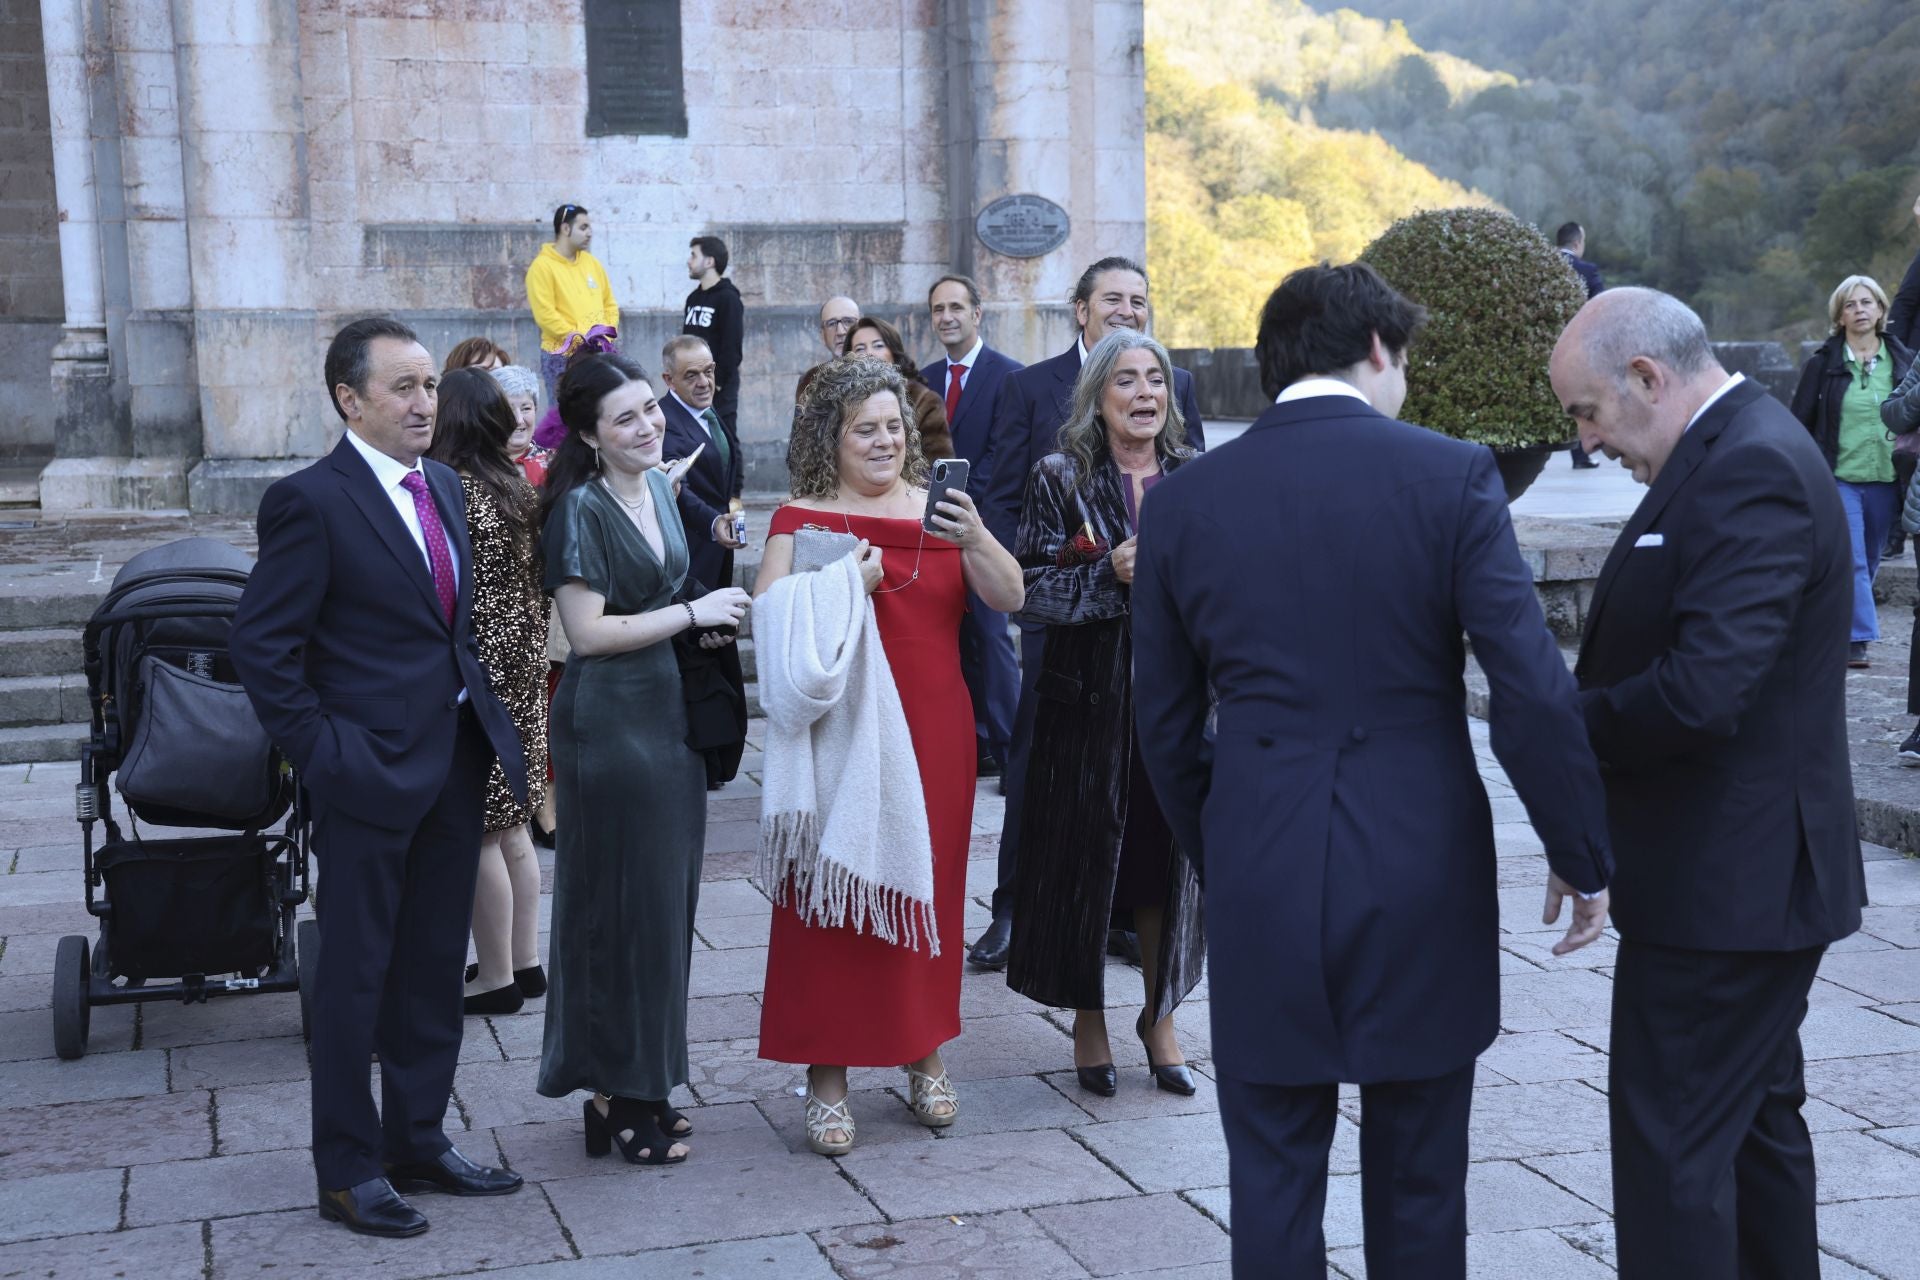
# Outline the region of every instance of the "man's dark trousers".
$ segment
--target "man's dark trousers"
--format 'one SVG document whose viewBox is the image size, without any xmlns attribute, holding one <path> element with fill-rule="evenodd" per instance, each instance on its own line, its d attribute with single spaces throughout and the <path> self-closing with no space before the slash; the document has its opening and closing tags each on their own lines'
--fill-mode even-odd
<svg viewBox="0 0 1920 1280">
<path fill-rule="evenodd" d="M 382 1164 L 432 1160 L 451 1145 L 442 1130 L 463 1031 L 463 971 L 483 824 L 485 785 L 494 754 L 472 711 L 463 707 L 446 784 L 416 829 L 404 832 L 367 824 L 330 805 L 316 804 L 315 835 L 321 960 L 315 986 L 312 1049 L 314 1161 L 322 1188 L 350 1187 L 382 1174 Z M 376 1115 L 367 1089 L 370 1055 L 378 1051 L 382 1068 L 382 1106 Z"/>
<path fill-rule="evenodd" d="M 1464 1280 L 1468 1119 L 1475 1068 L 1472 1062 L 1436 1079 L 1361 1085 L 1361 1181 L 1368 1280 Z M 1229 1151 L 1231 1200 L 1236 1209 L 1231 1241 L 1235 1277 L 1318 1277 L 1326 1274 L 1323 1222 L 1329 1150 L 1337 1119 L 1338 1085 L 1333 1083 L 1299 1086 L 1252 1083 L 1221 1074 L 1217 1079 L 1221 1119 Z"/>
<path fill-rule="evenodd" d="M 1619 1269 L 1622 1280 L 1817 1280 L 1820 1270 L 1814 1209 L 1814 1154 L 1800 1109 L 1805 1100 L 1800 1027 L 1824 946 L 1784 952 L 1715 952 L 1621 940 L 1614 977 L 1609 1078 L 1612 1165 Z"/>
</svg>

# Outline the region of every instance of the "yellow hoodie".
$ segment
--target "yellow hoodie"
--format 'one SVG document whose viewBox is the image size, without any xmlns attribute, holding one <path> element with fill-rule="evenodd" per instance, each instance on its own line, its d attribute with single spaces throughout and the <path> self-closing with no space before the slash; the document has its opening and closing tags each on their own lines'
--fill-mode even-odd
<svg viewBox="0 0 1920 1280">
<path fill-rule="evenodd" d="M 594 324 L 618 328 L 619 310 L 604 268 L 585 250 L 578 251 L 571 261 L 562 257 L 551 243 L 544 246 L 526 272 L 525 285 L 532 314 L 540 328 L 542 349 L 546 352 L 559 352 L 569 334 L 585 334 Z"/>
</svg>

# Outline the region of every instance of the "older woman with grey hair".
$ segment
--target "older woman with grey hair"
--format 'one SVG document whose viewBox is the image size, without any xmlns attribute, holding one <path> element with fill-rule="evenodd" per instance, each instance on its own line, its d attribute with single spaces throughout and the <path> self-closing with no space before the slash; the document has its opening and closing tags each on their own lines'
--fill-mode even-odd
<svg viewBox="0 0 1920 1280">
<path fill-rule="evenodd" d="M 539 489 L 543 484 L 552 451 L 536 445 L 534 435 L 539 416 L 538 398 L 540 379 L 531 371 L 518 365 L 508 365 L 489 370 L 505 394 L 514 413 L 516 426 L 507 449 L 529 482 Z"/>
<path fill-rule="evenodd" d="M 1098 342 L 1083 363 L 1059 449 L 1033 465 L 1016 547 L 1027 587 L 1022 618 L 1046 625 L 1044 660 L 1038 679 L 1015 892 L 1008 986 L 1043 1004 L 1075 1009 L 1074 1056 L 1079 1087 L 1105 1097 L 1118 1092 L 1105 1018 L 1105 943 L 1114 914 L 1130 910 L 1140 942 L 1145 1006 L 1135 1024 L 1156 1087 L 1185 1096 L 1196 1092 L 1173 1031 L 1172 1011 L 1200 977 L 1204 947 L 1201 898 L 1195 871 L 1175 843 L 1141 764 L 1132 713 L 1133 661 L 1129 607 L 1139 521 L 1151 487 L 1193 456 L 1174 394 L 1171 360 L 1162 345 L 1134 329 L 1114 329 Z"/>
</svg>

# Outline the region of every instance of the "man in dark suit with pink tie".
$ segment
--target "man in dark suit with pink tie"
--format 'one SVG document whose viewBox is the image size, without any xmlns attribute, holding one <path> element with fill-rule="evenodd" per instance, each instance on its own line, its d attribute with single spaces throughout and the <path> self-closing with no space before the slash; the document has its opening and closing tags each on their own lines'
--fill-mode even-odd
<svg viewBox="0 0 1920 1280">
<path fill-rule="evenodd" d="M 923 382 L 943 397 L 955 456 L 971 461 L 968 490 L 978 503 L 986 492 L 993 465 L 991 426 L 996 398 L 1003 380 L 1025 366 L 983 343 L 979 333 L 983 308 L 978 286 L 967 276 L 947 275 L 936 281 L 929 292 L 929 309 L 934 330 L 943 347 L 943 355 L 920 368 Z M 962 669 L 973 698 L 981 773 L 1001 773 L 1007 762 L 1021 681 L 1006 617 L 970 594 L 961 636 Z"/>
<path fill-rule="evenodd" d="M 313 1147 L 321 1217 L 367 1235 L 414 1236 L 429 1226 L 401 1192 L 500 1195 L 519 1189 L 520 1175 L 476 1165 L 454 1150 L 442 1129 L 461 1041 L 463 969 L 478 864 L 486 777 L 497 754 L 510 784 L 525 797 L 525 765 L 517 733 L 482 669 L 472 630 L 472 563 L 461 481 L 451 468 L 423 459 L 433 431 L 437 366 L 409 329 L 391 319 L 365 319 L 345 326 L 328 349 L 325 370 L 329 394 L 348 431 L 332 453 L 269 487 L 258 508 L 259 557 L 232 623 L 230 655 L 261 722 L 293 764 L 312 804 L 321 950 L 315 983 L 311 1055 Z M 371 1056 L 378 1052 L 383 1087 L 377 1112 L 369 1089 Z"/>
</svg>

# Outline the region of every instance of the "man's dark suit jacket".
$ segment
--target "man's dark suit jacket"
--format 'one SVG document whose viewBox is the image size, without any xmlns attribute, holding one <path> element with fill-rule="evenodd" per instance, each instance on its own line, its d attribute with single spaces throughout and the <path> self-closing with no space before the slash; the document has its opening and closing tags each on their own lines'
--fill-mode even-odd
<svg viewBox="0 0 1920 1280">
<path fill-rule="evenodd" d="M 1920 347 L 1920 254 L 1916 256 L 1909 265 L 1891 302 L 1887 318 L 1886 332 L 1908 348 Z"/>
<path fill-rule="evenodd" d="M 1205 885 L 1214 1054 L 1222 1071 L 1241 1081 L 1281 1085 L 1426 1080 L 1467 1065 L 1499 1031 L 1499 909 L 1493 824 L 1466 719 L 1463 631 L 1492 686 L 1491 741 L 1561 877 L 1584 893 L 1604 888 L 1611 872 L 1600 778 L 1580 720 L 1574 684 L 1547 626 L 1508 516 L 1505 493 L 1490 451 L 1391 420 L 1351 396 L 1316 396 L 1271 408 L 1242 437 L 1160 481 L 1145 504 L 1132 600 L 1135 710 L 1141 753 L 1176 840 L 1195 858 Z M 1212 697 L 1218 698 L 1215 740 L 1204 733 Z"/>
<path fill-rule="evenodd" d="M 682 482 L 678 503 L 686 533 L 691 575 L 710 590 L 733 585 L 733 553 L 712 538 L 713 521 L 728 511 L 730 499 L 739 497 L 743 491 L 743 461 L 737 436 L 722 423 L 730 447 L 728 463 L 722 464 L 719 448 L 703 426 L 671 392 L 660 400 L 667 424 L 663 458 L 682 459 L 704 444 L 706 448 Z"/>
<path fill-rule="evenodd" d="M 525 765 L 518 733 L 488 683 L 471 629 L 473 551 L 468 540 L 462 486 L 455 472 L 438 462 L 422 461 L 423 472 L 458 564 L 459 588 L 452 627 L 444 619 L 425 557 L 363 458 L 344 437 L 329 455 L 271 485 L 258 508 L 259 556 L 234 617 L 229 653 L 265 729 L 291 760 L 314 798 L 370 825 L 402 831 L 414 828 L 439 796 L 452 760 L 463 687 L 515 793 L 526 796 Z"/>
<path fill-rule="evenodd" d="M 988 490 L 994 461 L 992 425 L 995 405 L 1000 388 L 1006 378 L 1026 367 L 984 343 L 974 364 L 968 372 L 956 415 L 948 424 L 954 456 L 970 460 L 968 491 L 978 502 Z M 944 400 L 948 381 L 949 359 L 944 355 L 920 368 L 921 380 Z"/>
<path fill-rule="evenodd" d="M 1606 287 L 1601 274 L 1596 265 L 1575 255 L 1570 250 L 1560 249 L 1560 253 L 1580 278 L 1585 288 L 1589 299 L 1604 291 Z"/>
<path fill-rule="evenodd" d="M 1611 834 L 1620 858 L 1611 911 L 1621 935 L 1632 941 L 1703 950 L 1796 950 L 1835 941 L 1859 927 L 1864 893 L 1845 720 L 1845 678 L 1854 573 L 1847 524 L 1831 473 L 1805 428 L 1757 384 L 1746 380 L 1725 394 L 1687 431 L 1620 535 L 1596 584 L 1576 673 L 1592 743 L 1605 771 Z"/>
<path fill-rule="evenodd" d="M 1008 549 L 1015 545 L 1028 477 L 1035 462 L 1058 449 L 1058 430 L 1069 418 L 1081 364 L 1077 345 L 1066 352 L 1022 369 L 1005 377 L 995 403 L 989 447 L 993 456 L 993 474 L 986 490 L 983 514 L 990 532 Z M 1182 414 L 1189 443 L 1196 449 L 1204 449 L 1204 430 L 1189 372 L 1175 367 L 1173 393 Z"/>
</svg>

